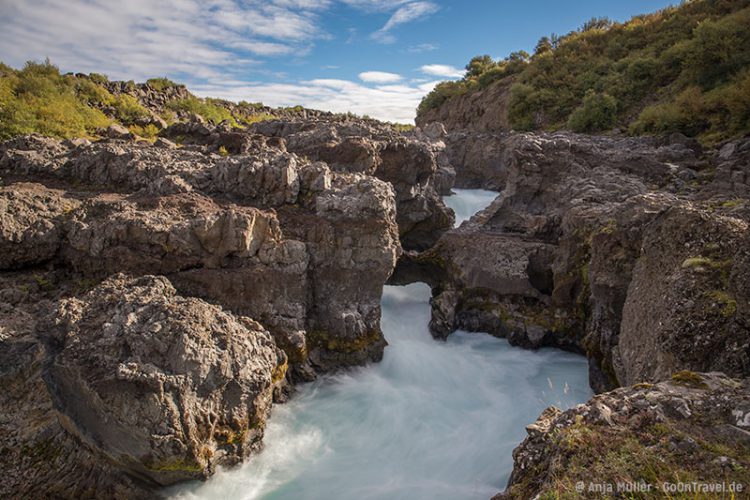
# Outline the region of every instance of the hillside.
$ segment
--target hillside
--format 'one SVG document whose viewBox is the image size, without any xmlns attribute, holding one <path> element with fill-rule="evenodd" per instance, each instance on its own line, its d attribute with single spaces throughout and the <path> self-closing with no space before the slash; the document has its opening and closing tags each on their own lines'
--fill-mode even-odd
<svg viewBox="0 0 750 500">
<path fill-rule="evenodd" d="M 152 141 L 165 127 L 178 122 L 188 122 L 195 119 L 216 125 L 223 122 L 234 128 L 242 128 L 258 122 L 274 118 L 314 117 L 347 118 L 353 117 L 297 107 L 273 108 L 261 104 L 242 101 L 236 103 L 222 99 L 200 98 L 189 92 L 186 86 L 162 77 L 150 79 L 143 83 L 112 81 L 102 74 L 62 74 L 56 66 L 48 61 L 43 63 L 29 62 L 19 71 L 0 62 L 0 141 L 31 133 L 60 138 L 86 137 L 94 138 L 106 135 L 107 128 L 114 124 L 127 128 L 130 134 Z"/>
<path fill-rule="evenodd" d="M 578 30 L 561 37 L 553 34 L 540 39 L 532 56 L 520 50 L 500 62 L 485 56 L 473 57 L 462 80 L 440 83 L 420 104 L 417 123 L 423 125 L 432 121 L 443 121 L 449 129 L 471 128 L 477 130 L 570 130 L 590 133 L 625 129 L 631 134 L 646 134 L 680 132 L 709 144 L 750 133 L 750 29 L 750 0 L 696 0 L 650 14 L 637 16 L 624 24 L 596 18 L 587 22 Z"/>
</svg>

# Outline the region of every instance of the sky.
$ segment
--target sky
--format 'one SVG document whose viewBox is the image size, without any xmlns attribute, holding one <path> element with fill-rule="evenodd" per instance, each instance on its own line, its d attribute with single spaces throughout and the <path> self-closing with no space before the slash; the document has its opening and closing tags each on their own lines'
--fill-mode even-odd
<svg viewBox="0 0 750 500">
<path fill-rule="evenodd" d="M 532 51 L 541 35 L 566 34 L 594 16 L 623 21 L 637 14 L 652 12 L 674 2 L 666 0 L 529 0 L 517 1 L 495 0 L 140 0 L 0 0 L 0 61 L 19 69 L 28 60 L 43 60 L 47 57 L 63 71 L 105 73 L 112 79 L 144 81 L 149 77 L 164 76 L 185 84 L 197 95 L 258 102 L 273 106 L 297 105 L 337 112 L 351 112 L 390 121 L 411 123 L 420 99 L 439 81 L 461 77 L 465 64 L 475 55 L 487 54 L 500 59 L 517 50 Z"/>
</svg>

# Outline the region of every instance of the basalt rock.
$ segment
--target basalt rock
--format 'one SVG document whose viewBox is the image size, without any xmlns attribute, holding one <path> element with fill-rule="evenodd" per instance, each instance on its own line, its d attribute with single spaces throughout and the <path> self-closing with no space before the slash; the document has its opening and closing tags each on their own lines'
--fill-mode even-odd
<svg viewBox="0 0 750 500">
<path fill-rule="evenodd" d="M 743 184 L 732 184 L 732 196 L 717 187 L 716 161 L 721 161 L 726 171 L 743 172 L 743 146 L 731 143 L 721 153 L 704 155 L 697 143 L 679 135 L 662 138 L 605 138 L 563 133 L 473 135 L 466 132 L 451 134 L 456 142 L 466 148 L 464 154 L 453 154 L 459 185 L 475 187 L 484 172 L 488 184 L 479 186 L 503 189 L 491 205 L 458 228 L 444 234 L 432 250 L 404 257 L 394 281 L 427 274 L 433 275 L 433 334 L 442 339 L 455 329 L 483 331 L 507 338 L 513 344 L 533 348 L 550 345 L 587 354 L 590 362 L 590 382 L 599 392 L 635 382 L 660 380 L 679 370 L 711 371 L 719 368 L 736 377 L 750 376 L 750 364 L 745 358 L 750 339 L 746 290 L 747 202 L 741 195 Z M 484 170 L 465 165 L 460 158 L 486 158 Z M 724 178 L 741 178 L 733 173 Z"/>
<path fill-rule="evenodd" d="M 429 248 L 453 223 L 453 214 L 444 206 L 436 190 L 445 191 L 445 166 L 440 181 L 436 177 L 440 168 L 438 159 L 444 145 L 440 141 L 408 136 L 394 132 L 390 127 L 376 126 L 367 122 L 356 122 L 352 123 L 322 120 L 314 122 L 266 121 L 253 125 L 253 131 L 266 136 L 284 138 L 288 150 L 312 159 L 326 162 L 334 171 L 367 173 L 392 184 L 396 192 L 397 208 L 397 219 L 401 241 L 404 248 L 423 250 Z"/>
<path fill-rule="evenodd" d="M 722 484 L 727 488 L 740 486 L 741 490 L 725 491 L 728 496 L 744 496 L 750 477 L 747 472 L 750 465 L 750 379 L 733 379 L 719 373 L 699 373 L 683 371 L 658 384 L 639 384 L 596 396 L 587 403 L 563 412 L 554 407 L 547 408 L 536 422 L 527 427 L 528 437 L 513 451 L 514 467 L 507 489 L 493 499 L 519 499 L 557 497 L 595 498 L 629 496 L 659 497 L 682 496 L 722 496 L 714 490 L 697 490 L 702 485 Z"/>
<path fill-rule="evenodd" d="M 0 143 L 0 246 L 3 256 L 0 260 L 0 347 L 3 408 L 12 407 L 0 421 L 1 465 L 7 480 L 0 490 L 4 496 L 153 498 L 157 487 L 212 474 L 217 465 L 238 463 L 258 448 L 273 395 L 283 399 L 285 381 L 311 380 L 316 373 L 380 359 L 385 343 L 380 327 L 380 295 L 401 251 L 396 220 L 396 197 L 391 184 L 364 173 L 343 173 L 285 151 L 278 139 L 261 137 L 229 155 L 215 154 L 212 145 L 155 145 L 115 139 L 97 142 L 61 141 L 33 136 Z"/>
<path fill-rule="evenodd" d="M 47 314 L 33 327 L 34 334 L 16 334 L 2 342 L 3 407 L 10 410 L 0 422 L 0 434 L 5 449 L 1 460 L 6 479 L 1 488 L 9 495 L 76 497 L 107 495 L 116 498 L 147 498 L 154 487 L 186 479 L 206 477 L 217 465 L 237 463 L 259 446 L 275 388 L 283 379 L 287 360 L 262 325 L 245 317 L 237 317 L 201 300 L 179 296 L 166 278 L 150 276 L 133 279 L 118 274 L 82 295 L 62 299 L 49 305 Z"/>
</svg>

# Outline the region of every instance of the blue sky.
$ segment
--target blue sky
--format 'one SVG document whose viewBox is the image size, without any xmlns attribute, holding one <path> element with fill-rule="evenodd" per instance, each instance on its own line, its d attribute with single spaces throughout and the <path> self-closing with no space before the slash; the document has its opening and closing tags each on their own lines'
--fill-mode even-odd
<svg viewBox="0 0 750 500">
<path fill-rule="evenodd" d="M 531 52 L 539 37 L 552 33 L 563 34 L 575 29 L 592 16 L 606 16 L 619 21 L 672 4 L 666 0 L 582 0 L 569 2 L 542 0 L 507 1 L 399 0 L 0 0 L 0 60 L 17 68 L 27 60 L 49 57 L 64 71 L 101 72 L 113 78 L 142 81 L 151 76 L 165 76 L 186 83 L 197 94 L 238 100 L 261 101 L 272 106 L 301 105 L 340 112 L 350 111 L 392 121 L 411 122 L 417 102 L 440 80 L 458 77 L 469 58 L 484 53 L 500 58 L 520 48 Z"/>
</svg>

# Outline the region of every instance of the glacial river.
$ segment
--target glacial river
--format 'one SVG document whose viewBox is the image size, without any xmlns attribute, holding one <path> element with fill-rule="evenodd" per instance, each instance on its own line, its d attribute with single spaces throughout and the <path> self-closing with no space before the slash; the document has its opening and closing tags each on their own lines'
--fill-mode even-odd
<svg viewBox="0 0 750 500">
<path fill-rule="evenodd" d="M 403 287 L 385 286 L 382 302 L 382 328 L 389 343 L 382 362 L 303 385 L 288 404 L 275 406 L 267 427 L 264 451 L 238 468 L 220 471 L 207 482 L 184 485 L 174 492 L 176 498 L 229 500 L 242 499 L 487 499 L 504 488 L 512 469 L 512 450 L 525 438 L 525 428 L 549 405 L 567 408 L 590 398 L 585 358 L 554 349 L 529 351 L 509 346 L 505 340 L 478 333 L 456 332 L 446 342 L 434 341 L 428 331 L 430 289 L 419 283 Z M 465 219 L 491 201 L 490 195 L 472 197 L 473 202 L 447 198 Z"/>
</svg>

